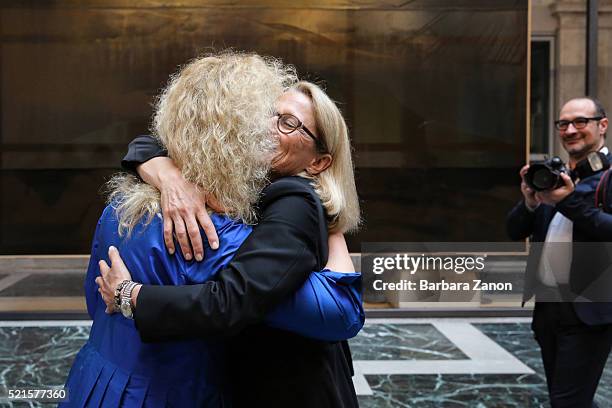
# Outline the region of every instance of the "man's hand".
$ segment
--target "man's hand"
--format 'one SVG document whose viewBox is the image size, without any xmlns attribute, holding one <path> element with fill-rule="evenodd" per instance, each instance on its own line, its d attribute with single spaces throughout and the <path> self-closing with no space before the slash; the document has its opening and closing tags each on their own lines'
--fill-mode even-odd
<svg viewBox="0 0 612 408">
<path fill-rule="evenodd" d="M 203 260 L 204 248 L 199 228 L 201 224 L 209 243 L 211 249 L 218 249 L 219 243 L 215 228 L 206 209 L 206 195 L 190 182 L 186 181 L 171 159 L 164 157 L 156 157 L 138 166 L 137 171 L 144 181 L 160 190 L 161 194 L 161 202 L 164 224 L 164 240 L 170 255 L 175 252 L 173 236 L 174 231 L 185 259 L 189 261 L 194 257 L 198 261 Z"/>
<path fill-rule="evenodd" d="M 105 312 L 111 314 L 116 312 L 114 299 L 115 291 L 121 282 L 125 280 L 131 280 L 131 276 L 127 268 L 121 258 L 118 251 L 115 247 L 111 246 L 108 251 L 109 257 L 112 267 L 111 267 L 103 260 L 99 260 L 100 276 L 95 279 L 96 284 L 99 286 L 99 291 L 107 307 Z"/>
<path fill-rule="evenodd" d="M 529 187 L 525 181 L 525 176 L 529 168 L 529 163 L 521 168 L 519 173 L 521 177 L 521 191 L 523 195 L 526 206 L 532 210 L 533 210 L 539 206 L 540 202 L 537 197 L 536 193 L 533 189 Z"/>
<path fill-rule="evenodd" d="M 537 192 L 535 197 L 541 202 L 550 205 L 554 206 L 565 198 L 573 192 L 575 188 L 574 184 L 570 177 L 565 173 L 561 173 L 561 176 L 564 182 L 563 186 L 554 190 L 545 191 Z"/>
</svg>

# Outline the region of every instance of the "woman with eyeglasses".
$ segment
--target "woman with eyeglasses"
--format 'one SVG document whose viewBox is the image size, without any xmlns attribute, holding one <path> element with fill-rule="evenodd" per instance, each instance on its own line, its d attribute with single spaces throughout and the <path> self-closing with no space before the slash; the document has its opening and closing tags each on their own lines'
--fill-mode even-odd
<svg viewBox="0 0 612 408">
<path fill-rule="evenodd" d="M 189 109 L 176 111 L 171 106 L 184 99 L 172 89 L 185 76 L 187 67 L 172 81 L 158 102 L 155 128 L 168 153 L 150 137 L 138 137 L 131 145 L 126 161 L 139 164 L 138 172 L 161 191 L 149 213 L 152 220 L 145 231 L 155 231 L 154 261 L 145 257 L 144 263 L 129 242 L 116 234 L 116 241 L 101 239 L 91 260 L 100 259 L 101 277 L 96 278 L 103 299 L 88 296 L 88 308 L 93 315 L 92 337 L 97 333 L 136 366 L 151 363 L 139 354 L 130 354 L 131 347 L 156 350 L 171 340 L 179 344 L 226 336 L 220 348 L 208 348 L 206 353 L 181 352 L 186 370 L 167 372 L 147 382 L 134 373 L 127 379 L 100 369 L 93 385 L 83 386 L 79 370 L 86 370 L 94 353 L 81 351 L 66 386 L 82 390 L 78 396 L 82 405 L 107 405 L 105 401 L 130 401 L 135 404 L 148 399 L 162 405 L 193 406 L 266 406 L 351 407 L 358 406 L 352 382 L 352 363 L 346 339 L 356 334 L 364 320 L 357 293 L 358 282 L 341 232 L 356 228 L 360 218 L 346 126 L 338 108 L 317 85 L 295 81 L 276 101 L 276 113 L 269 111 L 263 138 L 258 105 L 252 94 L 269 93 L 272 86 L 252 78 L 252 68 L 240 72 L 244 80 L 224 87 L 237 97 L 226 101 L 222 110 Z M 209 246 L 193 256 L 204 261 L 194 262 L 183 250 L 173 256 L 165 249 L 168 221 L 180 238 L 189 230 L 188 214 L 201 221 L 209 215 L 179 209 L 185 216 L 181 219 L 167 215 L 168 203 L 177 197 L 203 197 L 198 191 L 206 188 L 206 203 L 218 213 L 234 215 L 230 218 L 211 217 L 215 230 L 216 251 Z M 257 204 L 257 225 L 252 227 L 231 219 L 252 219 L 252 207 L 237 213 L 231 209 L 248 196 L 252 206 L 253 195 L 241 193 L 255 190 L 266 173 L 252 163 L 263 163 L 272 167 L 272 183 L 265 188 Z M 241 149 L 225 149 L 229 137 L 169 140 L 186 126 L 201 129 L 229 128 Z M 119 229 L 133 225 L 132 241 L 142 233 L 142 219 L 130 212 L 132 200 L 123 198 L 114 205 L 120 210 L 114 225 Z M 177 265 L 179 274 L 173 282 L 150 280 L 161 266 Z M 212 88 L 187 79 L 183 85 L 188 94 L 194 87 L 202 92 L 198 98 L 211 98 Z M 117 197 L 124 197 L 142 189 L 150 193 L 152 189 L 142 184 L 123 184 Z M 138 331 L 139 338 L 120 339 L 120 332 L 108 329 L 125 326 Z M 253 139 L 273 140 L 277 151 L 268 155 Z M 109 251 L 112 269 L 106 265 L 105 248 L 109 243 L 119 247 L 123 261 L 115 249 Z M 134 323 L 118 314 L 101 316 L 101 305 L 113 313 L 117 308 Z M 236 177 L 247 184 L 229 194 L 227 185 L 237 186 Z M 176 385 L 177 377 L 190 379 L 189 386 Z M 119 357 L 110 355 L 111 366 L 120 367 Z M 88 273 L 87 291 L 96 293 L 89 280 L 96 273 Z M 349 272 L 345 274 L 326 270 L 314 274 L 327 265 L 331 269 Z M 95 325 L 105 319 L 116 319 L 111 325 Z M 89 349 L 100 350 L 90 337 Z M 199 392 L 197 401 L 186 396 Z M 258 113 L 254 116 L 242 103 Z M 111 234 L 108 226 L 101 233 Z M 163 216 L 157 215 L 161 203 Z"/>
</svg>

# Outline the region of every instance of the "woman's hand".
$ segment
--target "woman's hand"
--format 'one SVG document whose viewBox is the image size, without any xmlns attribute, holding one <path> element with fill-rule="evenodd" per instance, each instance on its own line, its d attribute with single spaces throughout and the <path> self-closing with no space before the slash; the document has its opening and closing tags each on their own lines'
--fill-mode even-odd
<svg viewBox="0 0 612 408">
<path fill-rule="evenodd" d="M 112 267 L 110 267 L 104 260 L 100 260 L 99 263 L 100 272 L 101 276 L 97 277 L 95 281 L 99 288 L 98 290 L 100 293 L 106 305 L 106 313 L 112 314 L 112 313 L 116 312 L 114 296 L 115 296 L 115 291 L 121 282 L 125 280 L 131 280 L 131 275 L 127 268 L 123 262 L 118 251 L 115 247 L 111 246 L 108 251 L 109 257 Z M 132 295 L 133 300 L 138 295 L 133 293 Z M 134 307 L 136 303 L 133 301 Z"/>
<path fill-rule="evenodd" d="M 164 157 L 156 157 L 138 166 L 137 171 L 144 181 L 160 190 L 161 194 L 161 202 L 164 225 L 164 241 L 170 254 L 174 254 L 175 250 L 173 235 L 174 231 L 185 259 L 189 261 L 194 257 L 198 262 L 203 259 L 204 249 L 199 227 L 201 225 L 212 249 L 218 249 L 218 237 L 214 226 L 206 210 L 207 196 L 190 182 L 186 181 L 171 159 Z"/>
<path fill-rule="evenodd" d="M 328 240 L 329 254 L 327 265 L 324 268 L 339 272 L 355 272 L 354 265 L 351 260 L 344 236 L 341 232 L 329 234 Z"/>
</svg>

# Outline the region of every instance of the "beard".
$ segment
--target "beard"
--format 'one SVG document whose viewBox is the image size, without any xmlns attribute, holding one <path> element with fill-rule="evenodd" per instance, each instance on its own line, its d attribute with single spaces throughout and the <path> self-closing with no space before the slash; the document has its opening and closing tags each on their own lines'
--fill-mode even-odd
<svg viewBox="0 0 612 408">
<path fill-rule="evenodd" d="M 576 141 L 579 143 L 573 143 L 569 146 L 565 140 L 563 143 L 564 148 L 570 157 L 577 161 L 578 161 L 586 157 L 589 153 L 599 151 L 603 147 L 605 143 L 605 139 L 603 137 L 601 140 L 591 143 L 587 143 L 585 138 L 578 137 L 580 138 L 573 138 L 568 140 L 572 141 Z"/>
</svg>

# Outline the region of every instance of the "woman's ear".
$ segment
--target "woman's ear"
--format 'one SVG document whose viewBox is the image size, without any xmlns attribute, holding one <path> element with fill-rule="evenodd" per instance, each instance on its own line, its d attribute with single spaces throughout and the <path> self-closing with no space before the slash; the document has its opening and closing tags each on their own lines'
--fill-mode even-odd
<svg viewBox="0 0 612 408">
<path fill-rule="evenodd" d="M 329 152 L 324 154 L 320 155 L 315 159 L 311 163 L 306 169 L 307 173 L 311 175 L 317 175 L 325 170 L 331 166 L 333 159 Z"/>
</svg>

